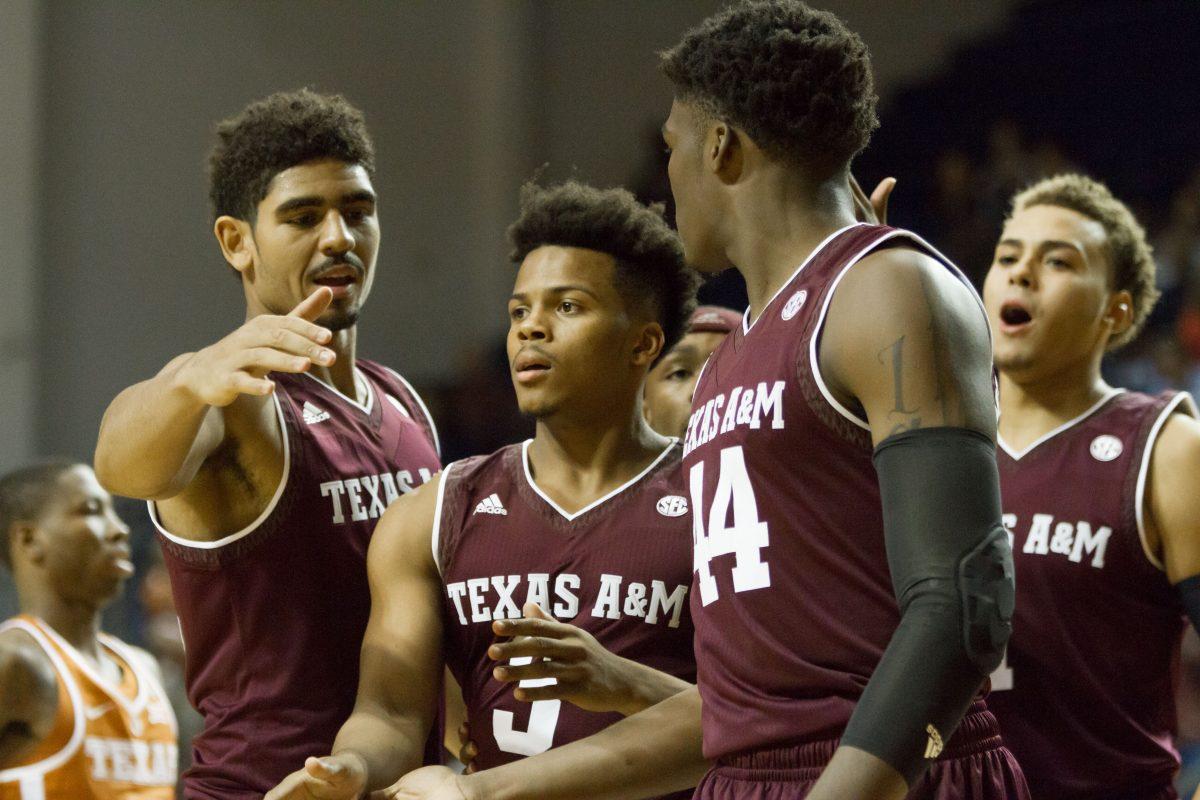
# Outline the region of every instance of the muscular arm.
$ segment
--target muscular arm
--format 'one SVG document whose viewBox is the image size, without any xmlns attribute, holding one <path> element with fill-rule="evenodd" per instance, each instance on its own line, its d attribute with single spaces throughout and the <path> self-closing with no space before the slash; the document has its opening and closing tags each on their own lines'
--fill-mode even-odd
<svg viewBox="0 0 1200 800">
<path fill-rule="evenodd" d="M 441 606 L 442 583 L 431 553 L 431 537 L 440 475 L 409 495 L 402 496 L 389 507 L 375 529 L 368 553 L 368 575 L 372 601 L 370 617 L 362 645 L 358 693 L 354 709 L 335 739 L 332 759 L 310 759 L 306 768 L 292 774 L 267 796 L 271 800 L 287 798 L 357 798 L 362 788 L 380 788 L 420 765 L 434 715 L 435 703 L 440 702 L 439 683 L 443 668 Z"/>
<path fill-rule="evenodd" d="M 321 345 L 331 340 L 330 331 L 311 323 L 328 305 L 331 295 L 327 289 L 320 289 L 300 302 L 288 316 L 264 315 L 253 318 L 228 336 L 196 353 L 186 353 L 173 359 L 154 377 L 123 390 L 104 413 L 94 459 L 97 476 L 110 491 L 127 496 L 158 500 L 174 497 L 191 485 L 205 462 L 228 437 L 230 429 L 260 431 L 269 440 L 276 430 L 268 406 L 273 383 L 265 377 L 270 372 L 303 372 L 313 363 L 331 364 L 335 355 Z"/>
<path fill-rule="evenodd" d="M 14 766 L 52 730 L 57 710 L 57 682 L 53 668 L 45 654 L 25 634 L 18 631 L 10 631 L 0 636 L 0 770 Z"/>
<path fill-rule="evenodd" d="M 863 409 L 875 445 L 899 434 L 931 428 L 968 429 L 994 441 L 996 416 L 992 397 L 990 345 L 983 316 L 971 292 L 944 268 L 925 255 L 896 248 L 872 254 L 847 273 L 833 299 L 820 351 L 820 366 L 832 390 L 846 407 Z M 934 529 L 945 528 L 940 540 L 903 540 L 885 523 L 889 560 L 903 617 L 847 728 L 847 739 L 874 738 L 885 720 L 917 714 L 935 715 L 933 698 L 940 697 L 941 711 L 956 723 L 987 674 L 964 652 L 949 652 L 933 665 L 926 645 L 932 642 L 957 642 L 959 650 L 963 639 L 959 612 L 941 595 L 926 595 L 922 587 L 934 585 L 934 579 L 901 586 L 897 566 L 945 559 L 975 537 L 974 531 L 956 530 L 954 520 L 934 519 Z M 810 795 L 810 800 L 861 798 L 903 798 L 912 775 L 920 775 L 919 755 L 889 761 L 849 743 L 840 747 Z M 924 675 L 922 686 L 905 686 L 904 693 L 886 683 L 888 675 Z M 883 491 L 885 520 L 895 520 L 900 503 L 912 501 Z M 991 485 L 977 487 L 999 514 L 996 478 L 984 473 Z M 924 731 L 916 730 L 906 736 L 920 748 Z M 941 509 L 929 509 L 932 517 L 948 515 Z"/>
<path fill-rule="evenodd" d="M 1151 551 L 1160 554 L 1168 579 L 1174 586 L 1200 575 L 1200 485 L 1200 421 L 1176 412 L 1165 422 L 1152 451 L 1146 502 L 1146 533 Z M 1200 625 L 1191 607 L 1188 614 L 1193 614 L 1193 625 Z"/>
<path fill-rule="evenodd" d="M 442 768 L 429 768 L 407 776 L 383 795 L 391 800 L 456 800 L 463 798 L 486 800 L 573 800 L 584 797 L 594 800 L 635 800 L 693 787 L 710 767 L 701 753 L 700 714 L 701 702 L 698 690 L 693 687 L 641 712 L 620 721 L 594 735 L 532 757 L 467 776 L 455 777 Z"/>
<path fill-rule="evenodd" d="M 180 372 L 195 354 L 187 353 L 174 358 L 153 378 L 126 388 L 110 404 L 102 420 L 95 455 L 95 470 L 104 487 L 117 494 L 145 499 L 163 499 L 177 495 L 191 482 L 203 463 L 224 438 L 224 416 L 221 410 L 205 403 L 180 380 Z"/>
</svg>

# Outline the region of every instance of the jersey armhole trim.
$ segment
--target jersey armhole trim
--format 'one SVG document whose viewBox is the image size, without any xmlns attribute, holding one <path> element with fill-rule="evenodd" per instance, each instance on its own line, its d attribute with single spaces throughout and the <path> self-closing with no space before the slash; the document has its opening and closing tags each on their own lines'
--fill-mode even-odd
<svg viewBox="0 0 1200 800">
<path fill-rule="evenodd" d="M 432 558 L 439 575 L 442 575 L 442 567 L 439 556 L 441 533 L 441 526 L 445 494 L 450 472 L 457 462 L 453 462 L 442 470 L 437 493 L 431 537 Z"/>
<path fill-rule="evenodd" d="M 991 330 L 987 320 L 986 310 L 978 294 L 964 274 L 946 257 L 922 238 L 907 230 L 893 229 L 868 244 L 852 257 L 835 278 L 825 295 L 809 344 L 809 355 L 810 367 L 816 383 L 822 395 L 829 405 L 842 416 L 858 427 L 869 432 L 869 423 L 848 409 L 833 396 L 821 374 L 818 356 L 818 345 L 831 302 L 841 281 L 852 267 L 886 241 L 897 238 L 909 239 L 917 243 L 927 251 L 925 255 L 931 254 L 965 286 L 975 301 L 983 317 L 991 349 Z"/>
<path fill-rule="evenodd" d="M 402 383 L 416 402 L 428 422 L 433 439 L 435 451 L 440 459 L 441 453 L 440 440 L 436 425 L 426 405 L 420 395 L 406 379 L 396 371 L 384 365 L 384 369 L 391 373 L 394 377 Z"/>
<path fill-rule="evenodd" d="M 81 693 L 62 658 L 41 630 L 36 626 L 22 619 L 12 619 L 0 624 L 0 630 L 19 629 L 32 637 L 51 661 L 59 679 L 66 688 L 73 708 L 73 728 L 71 736 L 61 750 L 33 764 L 0 770 L 0 784 L 11 783 L 24 783 L 35 778 L 39 779 L 46 774 L 64 765 L 80 748 L 85 737 L 84 706 Z"/>
<path fill-rule="evenodd" d="M 279 397 L 276 392 L 273 397 L 283 443 L 283 468 L 280 482 L 272 498 L 265 509 L 251 524 L 239 531 L 213 541 L 199 541 L 183 538 L 172 534 L 166 530 L 158 515 L 155 500 L 147 501 L 150 519 L 160 534 L 169 541 L 183 547 L 204 550 L 216 550 L 239 540 L 254 532 L 272 515 L 288 484 L 290 476 L 290 435 Z"/>
<path fill-rule="evenodd" d="M 1134 504 L 1137 531 L 1144 555 L 1155 568 L 1165 573 L 1165 566 L 1161 559 L 1150 550 L 1146 534 L 1144 502 L 1146 486 L 1151 459 L 1159 433 L 1169 417 L 1177 412 L 1185 413 L 1194 418 L 1200 418 L 1195 402 L 1188 392 L 1179 392 L 1168 403 L 1158 415 L 1149 433 L 1143 452 L 1136 485 Z"/>
</svg>

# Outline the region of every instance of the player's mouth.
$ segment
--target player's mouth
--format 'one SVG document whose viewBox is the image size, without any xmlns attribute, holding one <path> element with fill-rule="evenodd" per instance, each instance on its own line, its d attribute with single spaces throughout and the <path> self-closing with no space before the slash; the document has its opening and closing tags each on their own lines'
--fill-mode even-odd
<svg viewBox="0 0 1200 800">
<path fill-rule="evenodd" d="M 112 550 L 107 553 L 109 563 L 112 567 L 114 572 L 126 577 L 134 575 L 134 566 L 131 560 L 131 554 L 129 549 L 119 547 Z"/>
<path fill-rule="evenodd" d="M 522 384 L 528 384 L 538 380 L 545 376 L 553 368 L 550 359 L 544 355 L 535 351 L 527 350 L 520 352 L 513 362 L 513 371 L 518 382 Z"/>
<path fill-rule="evenodd" d="M 334 299 L 347 296 L 360 281 L 359 270 L 348 264 L 341 264 L 325 270 L 312 277 L 312 282 L 317 286 L 323 286 L 331 289 Z"/>
<path fill-rule="evenodd" d="M 1001 307 L 999 313 L 999 331 L 1007 336 L 1018 335 L 1026 331 L 1035 323 L 1031 312 L 1026 304 L 1018 300 L 1011 300 L 1005 302 Z"/>
</svg>

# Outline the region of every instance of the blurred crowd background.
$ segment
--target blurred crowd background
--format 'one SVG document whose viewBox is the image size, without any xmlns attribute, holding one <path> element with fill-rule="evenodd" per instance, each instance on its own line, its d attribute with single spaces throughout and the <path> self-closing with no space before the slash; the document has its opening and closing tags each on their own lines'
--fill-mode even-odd
<svg viewBox="0 0 1200 800">
<path fill-rule="evenodd" d="M 503 347 L 504 303 L 511 277 L 503 236 L 522 180 L 574 177 L 604 185 L 625 184 L 643 200 L 671 204 L 659 127 L 671 100 L 665 80 L 655 77 L 654 53 L 721 4 L 713 0 L 358 2 L 128 4 L 5 0 L 0 36 L 0 100 L 5 101 L 0 168 L 9 179 L 0 214 L 5 289 L 0 295 L 0 470 L 44 454 L 90 458 L 101 411 L 120 388 L 148 375 L 176 354 L 211 342 L 238 324 L 242 301 L 209 233 L 203 165 L 214 122 L 269 91 L 303 85 L 341 93 L 365 109 L 378 149 L 383 238 L 380 276 L 364 316 L 360 346 L 365 354 L 401 368 L 421 390 L 440 428 L 445 462 L 526 438 L 533 428 L 515 409 Z M 844 17 L 872 48 L 881 98 L 881 128 L 854 170 L 867 191 L 886 175 L 899 178 L 888 221 L 919 232 L 979 282 L 988 268 L 1011 194 L 1039 177 L 1076 169 L 1103 180 L 1136 211 L 1154 243 L 1162 299 L 1144 333 L 1105 364 L 1110 382 L 1150 393 L 1173 387 L 1200 393 L 1200 29 L 1200 3 L 1190 0 L 815 0 Z M 142 503 L 122 502 L 118 508 L 133 527 L 138 578 L 105 618 L 109 631 L 158 654 L 179 703 L 184 735 L 199 722 L 182 707 L 182 648 L 168 586 Z M 1190 633 L 1181 670 L 1180 739 L 1186 758 L 1179 785 L 1188 792 L 1200 782 L 1200 645 Z M 703 287 L 703 300 L 740 308 L 745 290 L 732 272 Z M 7 579 L 0 575 L 0 619 L 16 610 Z"/>
</svg>

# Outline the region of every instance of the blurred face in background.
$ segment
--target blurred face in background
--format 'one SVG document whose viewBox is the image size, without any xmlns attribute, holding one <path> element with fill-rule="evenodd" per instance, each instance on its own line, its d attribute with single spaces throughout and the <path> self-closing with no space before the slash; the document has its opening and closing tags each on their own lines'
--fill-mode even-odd
<svg viewBox="0 0 1200 800">
<path fill-rule="evenodd" d="M 564 413 L 577 420 L 602 417 L 629 406 L 643 382 L 646 369 L 662 349 L 662 327 L 630 310 L 615 285 L 615 260 L 605 253 L 576 247 L 542 246 L 529 253 L 521 264 L 509 303 L 510 327 L 506 345 L 517 399 L 522 413 L 541 419 Z"/>
<path fill-rule="evenodd" d="M 228 261 L 241 273 L 252 313 L 286 314 L 304 298 L 323 286 L 333 291 L 332 303 L 316 322 L 335 331 L 353 326 L 371 289 L 380 237 L 375 195 L 370 177 L 363 166 L 327 159 L 296 165 L 277 174 L 272 180 L 265 198 L 259 203 L 254 224 L 222 216 L 216 227 Z M 239 233 L 231 240 L 221 235 L 222 224 L 233 225 Z"/>
<path fill-rule="evenodd" d="M 657 363 L 646 377 L 643 411 L 648 424 L 661 435 L 683 438 L 691 411 L 692 397 L 702 367 L 712 353 L 728 334 L 722 332 L 706 331 L 687 334 Z"/>
<path fill-rule="evenodd" d="M 129 529 L 116 514 L 110 494 L 100 486 L 90 467 L 78 465 L 60 473 L 46 504 L 35 519 L 20 524 L 13 558 L 23 575 L 48 588 L 60 598 L 93 606 L 104 606 L 118 595 L 125 582 L 133 573 L 129 543 Z"/>
<path fill-rule="evenodd" d="M 1128 314 L 1113 314 L 1119 304 L 1131 304 L 1129 292 L 1112 290 L 1112 271 L 1106 251 L 1106 232 L 1102 224 L 1068 208 L 1041 204 L 1018 211 L 1006 222 L 992 265 L 985 279 L 983 295 L 993 332 L 995 364 L 1000 371 L 1018 382 L 1041 379 L 1073 369 L 1085 369 L 1103 353 L 1112 334 L 1120 332 L 1116 325 L 1127 325 Z"/>
</svg>

